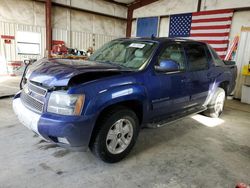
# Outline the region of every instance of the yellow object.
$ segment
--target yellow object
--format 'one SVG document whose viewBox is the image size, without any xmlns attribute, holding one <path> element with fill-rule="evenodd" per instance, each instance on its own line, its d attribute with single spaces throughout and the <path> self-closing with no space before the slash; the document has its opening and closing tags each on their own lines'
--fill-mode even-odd
<svg viewBox="0 0 250 188">
<path fill-rule="evenodd" d="M 248 65 L 244 65 L 242 71 L 242 75 L 246 76 L 250 76 L 250 64 Z"/>
<path fill-rule="evenodd" d="M 241 29 L 241 31 L 245 32 L 249 32 L 250 31 L 250 27 L 246 27 L 242 26 Z"/>
</svg>

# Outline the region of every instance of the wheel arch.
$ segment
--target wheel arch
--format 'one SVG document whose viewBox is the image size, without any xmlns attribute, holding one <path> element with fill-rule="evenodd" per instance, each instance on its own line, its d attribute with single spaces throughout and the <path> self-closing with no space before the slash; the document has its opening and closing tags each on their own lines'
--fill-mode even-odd
<svg viewBox="0 0 250 188">
<path fill-rule="evenodd" d="M 132 100 L 127 100 L 114 103 L 107 106 L 101 110 L 96 119 L 96 121 L 92 130 L 91 139 L 90 137 L 89 145 L 91 145 L 93 143 L 94 139 L 96 136 L 98 132 L 100 126 L 102 125 L 98 124 L 99 121 L 100 123 L 101 118 L 102 118 L 106 115 L 111 111 L 115 109 L 115 108 L 124 107 L 129 109 L 133 111 L 136 115 L 138 117 L 139 123 L 140 125 L 143 121 L 143 110 L 144 112 L 143 102 L 139 100 L 135 99 L 130 99 Z"/>
<path fill-rule="evenodd" d="M 218 87 L 222 88 L 225 92 L 226 96 L 230 94 L 229 91 L 229 85 L 230 87 L 229 83 L 230 85 L 229 81 L 223 81 L 219 83 Z"/>
</svg>

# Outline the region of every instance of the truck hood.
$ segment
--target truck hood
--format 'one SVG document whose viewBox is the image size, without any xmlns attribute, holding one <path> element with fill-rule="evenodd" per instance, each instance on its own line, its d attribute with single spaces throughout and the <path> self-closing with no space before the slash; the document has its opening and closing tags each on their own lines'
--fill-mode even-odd
<svg viewBox="0 0 250 188">
<path fill-rule="evenodd" d="M 90 61 L 77 60 L 65 59 L 43 59 L 36 62 L 28 68 L 28 70 L 26 74 L 26 78 L 30 81 L 35 82 L 47 87 L 64 86 L 68 86 L 76 84 L 83 83 L 101 78 L 115 75 L 120 74 L 123 72 L 128 72 L 128 70 L 123 70 L 118 66 L 113 65 L 105 63 L 101 63 Z"/>
</svg>

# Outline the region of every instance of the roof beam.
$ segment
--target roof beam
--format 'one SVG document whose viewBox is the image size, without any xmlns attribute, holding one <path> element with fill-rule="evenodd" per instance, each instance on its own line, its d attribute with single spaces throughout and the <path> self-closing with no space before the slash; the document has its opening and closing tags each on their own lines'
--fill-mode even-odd
<svg viewBox="0 0 250 188">
<path fill-rule="evenodd" d="M 114 4 L 126 7 L 129 6 L 125 3 L 122 3 L 111 0 L 104 0 L 104 1 Z"/>
<path fill-rule="evenodd" d="M 134 10 L 150 4 L 155 2 L 159 0 L 138 0 L 140 1 L 136 1 L 133 3 L 129 4 L 128 8 L 130 8 Z"/>
<path fill-rule="evenodd" d="M 54 2 L 52 0 L 51 5 L 52 3 L 52 7 L 55 6 L 65 8 L 67 8 L 71 10 L 81 11 L 84 12 L 97 15 L 106 17 L 111 18 L 117 19 L 120 20 L 126 21 L 127 19 L 123 17 L 112 15 L 105 13 L 98 12 L 94 10 L 89 10 L 81 8 L 75 7 L 65 4 Z M 46 3 L 46 1 L 44 0 L 32 0 L 36 2 Z"/>
</svg>

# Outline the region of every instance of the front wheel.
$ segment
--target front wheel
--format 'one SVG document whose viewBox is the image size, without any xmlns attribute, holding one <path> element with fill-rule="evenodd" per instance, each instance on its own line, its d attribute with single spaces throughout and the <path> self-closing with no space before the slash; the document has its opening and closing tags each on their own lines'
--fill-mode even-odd
<svg viewBox="0 0 250 188">
<path fill-rule="evenodd" d="M 138 119 L 136 115 L 133 111 L 126 108 L 120 107 L 122 108 L 116 108 L 110 111 L 103 116 L 98 124 L 99 129 L 93 143 L 90 147 L 91 151 L 98 157 L 102 160 L 106 162 L 111 163 L 117 162 L 123 159 L 130 151 L 134 145 L 136 141 L 138 135 L 139 129 L 139 123 Z"/>
<path fill-rule="evenodd" d="M 217 89 L 213 97 L 208 105 L 208 109 L 204 112 L 204 115 L 215 118 L 217 118 L 222 114 L 224 106 L 225 98 L 226 97 L 224 89 L 220 88 L 217 88 Z"/>
</svg>

